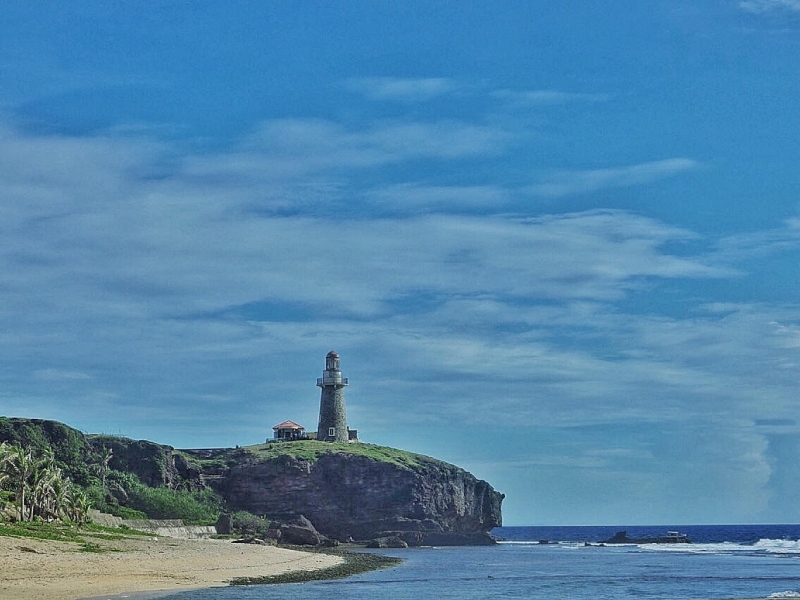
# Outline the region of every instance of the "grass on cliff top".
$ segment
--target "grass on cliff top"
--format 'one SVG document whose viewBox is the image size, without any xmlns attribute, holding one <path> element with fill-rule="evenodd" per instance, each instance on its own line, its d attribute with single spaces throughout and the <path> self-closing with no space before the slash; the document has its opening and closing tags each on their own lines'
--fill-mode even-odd
<svg viewBox="0 0 800 600">
<path fill-rule="evenodd" d="M 414 469 L 433 464 L 445 464 L 437 460 L 429 457 L 393 448 L 371 444 L 361 443 L 336 443 L 306 440 L 287 442 L 276 442 L 246 447 L 248 451 L 263 459 L 271 459 L 283 456 L 288 456 L 301 460 L 315 461 L 325 454 L 340 454 L 362 456 L 378 461 L 392 464 L 406 468 Z"/>
</svg>

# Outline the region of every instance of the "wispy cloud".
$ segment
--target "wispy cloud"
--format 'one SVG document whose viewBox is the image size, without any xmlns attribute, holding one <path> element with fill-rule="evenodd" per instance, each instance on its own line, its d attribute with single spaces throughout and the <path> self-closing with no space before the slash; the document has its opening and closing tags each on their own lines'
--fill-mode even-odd
<svg viewBox="0 0 800 600">
<path fill-rule="evenodd" d="M 373 100 L 411 102 L 427 101 L 445 95 L 452 93 L 462 87 L 452 79 L 442 78 L 405 78 L 383 77 L 349 79 L 346 83 L 347 87 L 352 90 L 363 94 Z"/>
<path fill-rule="evenodd" d="M 598 102 L 610 100 L 611 96 L 607 94 L 593 93 L 568 92 L 549 89 L 521 91 L 506 89 L 494 91 L 493 96 L 516 106 L 534 106 L 549 105 L 579 102 Z"/>
<path fill-rule="evenodd" d="M 738 3 L 739 7 L 743 10 L 747 12 L 759 14 L 783 10 L 794 12 L 800 12 L 800 0 L 745 0 Z"/>
<path fill-rule="evenodd" d="M 37 370 L 33 375 L 38 379 L 49 381 L 78 381 L 91 379 L 91 377 L 85 373 L 53 368 Z"/>
<path fill-rule="evenodd" d="M 509 201 L 510 192 L 500 187 L 491 185 L 477 186 L 441 186 L 407 183 L 403 183 L 374 190 L 367 195 L 380 205 L 397 212 L 415 211 L 426 208 L 431 209 L 447 209 L 457 211 L 461 209 L 490 208 L 499 209 Z"/>
<path fill-rule="evenodd" d="M 721 260 L 728 262 L 732 262 L 784 252 L 797 250 L 800 246 L 800 228 L 798 219 L 787 219 L 782 226 L 771 229 L 739 233 L 724 237 L 715 244 L 715 250 Z"/>
<path fill-rule="evenodd" d="M 673 158 L 623 167 L 575 171 L 563 171 L 555 173 L 545 178 L 539 183 L 529 186 L 528 190 L 535 195 L 554 198 L 572 195 L 589 193 L 606 188 L 626 187 L 645 184 L 698 168 L 700 164 L 692 159 L 684 158 Z"/>
<path fill-rule="evenodd" d="M 449 160 L 497 154 L 505 149 L 514 136 L 502 127 L 447 120 L 428 122 L 377 122 L 366 128 L 352 129 L 332 121 L 316 119 L 285 119 L 263 122 L 256 132 L 246 138 L 237 151 L 218 155 L 187 157 L 183 163 L 187 173 L 195 177 L 218 180 L 227 179 L 233 186 L 245 176 L 264 182 L 285 178 L 295 178 L 337 170 L 371 168 L 419 159 Z"/>
</svg>

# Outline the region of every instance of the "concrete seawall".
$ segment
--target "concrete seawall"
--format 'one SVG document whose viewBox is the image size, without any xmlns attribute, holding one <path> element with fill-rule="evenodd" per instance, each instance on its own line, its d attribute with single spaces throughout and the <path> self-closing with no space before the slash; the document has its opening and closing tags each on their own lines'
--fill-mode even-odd
<svg viewBox="0 0 800 600">
<path fill-rule="evenodd" d="M 108 527 L 127 527 L 159 536 L 172 537 L 186 539 L 195 539 L 207 537 L 216 533 L 215 526 L 198 526 L 186 525 L 180 520 L 127 520 L 94 510 L 89 514 L 93 523 Z"/>
</svg>

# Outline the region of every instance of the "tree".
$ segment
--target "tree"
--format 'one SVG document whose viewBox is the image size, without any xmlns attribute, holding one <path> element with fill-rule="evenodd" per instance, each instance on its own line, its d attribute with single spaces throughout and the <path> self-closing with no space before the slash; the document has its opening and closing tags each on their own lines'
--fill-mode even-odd
<svg viewBox="0 0 800 600">
<path fill-rule="evenodd" d="M 5 482 L 14 490 L 18 521 L 30 521 L 37 517 L 46 520 L 69 518 L 79 523 L 86 522 L 90 503 L 86 495 L 77 489 L 56 463 L 53 451 L 47 450 L 39 457 L 34 456 L 32 452 L 19 445 L 2 443 L 0 447 L 0 486 Z"/>
<path fill-rule="evenodd" d="M 66 516 L 76 524 L 81 525 L 85 523 L 88 519 L 88 511 L 90 507 L 90 502 L 86 494 L 82 491 L 80 491 L 73 487 L 66 499 Z"/>
<path fill-rule="evenodd" d="M 0 490 L 2 490 L 5 482 L 9 480 L 10 476 L 7 470 L 8 463 L 11 459 L 12 453 L 11 446 L 4 441 L 0 445 Z M 5 501 L 0 502 L 0 510 L 5 508 Z"/>
<path fill-rule="evenodd" d="M 7 462 L 11 459 L 12 452 L 11 451 L 11 447 L 5 441 L 0 444 L 0 488 L 3 484 L 9 477 L 9 475 L 6 469 Z"/>
<path fill-rule="evenodd" d="M 108 492 L 106 485 L 106 477 L 110 468 L 109 466 L 110 462 L 113 457 L 113 449 L 103 446 L 102 451 L 99 455 L 99 461 L 95 464 L 95 468 L 100 476 L 103 493 L 105 496 Z"/>
<path fill-rule="evenodd" d="M 5 461 L 5 471 L 8 477 L 13 483 L 18 511 L 18 517 L 20 521 L 26 521 L 28 514 L 26 500 L 26 494 L 29 490 L 29 483 L 34 467 L 34 461 L 31 453 L 20 446 L 11 445 L 10 455 Z"/>
</svg>

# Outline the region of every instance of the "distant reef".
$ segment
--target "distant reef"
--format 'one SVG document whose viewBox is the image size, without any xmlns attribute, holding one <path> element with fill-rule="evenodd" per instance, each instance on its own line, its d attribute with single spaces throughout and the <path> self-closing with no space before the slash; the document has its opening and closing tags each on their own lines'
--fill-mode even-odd
<svg viewBox="0 0 800 600">
<path fill-rule="evenodd" d="M 67 470 L 83 478 L 89 458 L 108 448 L 113 452 L 109 468 L 134 475 L 146 486 L 188 490 L 211 489 L 222 497 L 227 511 L 245 511 L 277 522 L 292 523 L 305 517 L 320 534 L 337 541 L 399 540 L 407 545 L 474 545 L 495 543 L 488 531 L 502 524 L 501 506 L 504 495 L 459 467 L 432 458 L 391 448 L 363 443 L 334 443 L 311 441 L 278 442 L 238 448 L 181 450 L 152 442 L 105 435 L 86 435 L 59 422 L 30 419 L 0 418 L 0 441 L 10 440 L 40 448 L 49 447 Z"/>
</svg>

